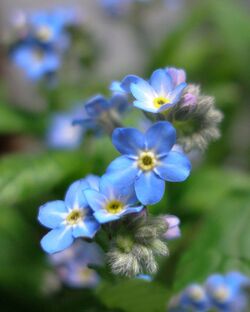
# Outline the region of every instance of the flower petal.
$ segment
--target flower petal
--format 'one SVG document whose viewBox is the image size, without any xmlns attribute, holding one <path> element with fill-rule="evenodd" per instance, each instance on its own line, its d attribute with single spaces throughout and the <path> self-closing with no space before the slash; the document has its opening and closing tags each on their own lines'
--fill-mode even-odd
<svg viewBox="0 0 250 312">
<path fill-rule="evenodd" d="M 120 156 L 110 163 L 109 167 L 108 165 L 107 171 L 108 179 L 112 181 L 113 184 L 119 184 L 120 189 L 121 188 L 125 186 L 131 185 L 135 180 L 137 174 L 139 170 L 138 171 L 137 162 L 134 160 L 130 159 L 126 156 Z"/>
<path fill-rule="evenodd" d="M 159 70 L 155 70 L 151 76 L 150 81 L 150 82 L 152 86 L 157 93 L 158 94 L 163 96 L 167 96 L 169 92 L 171 92 L 173 88 L 173 85 L 171 77 L 166 71 L 162 69 L 157 69 Z"/>
<path fill-rule="evenodd" d="M 94 216 L 97 220 L 98 222 L 102 224 L 105 223 L 117 220 L 120 218 L 119 214 L 111 214 L 107 212 L 107 211 L 103 209 L 103 210 L 96 211 L 94 214 Z"/>
<path fill-rule="evenodd" d="M 96 118 L 98 118 L 103 111 L 107 110 L 110 106 L 110 104 L 108 100 L 102 96 L 100 95 L 96 95 L 88 101 L 85 105 L 85 109 L 88 115 L 89 116 L 95 119 Z"/>
<path fill-rule="evenodd" d="M 107 202 L 107 198 L 102 194 L 94 190 L 88 189 L 84 191 L 84 194 L 89 205 L 94 211 L 103 210 L 104 207 Z"/>
<path fill-rule="evenodd" d="M 134 106 L 145 111 L 151 112 L 153 113 L 157 113 L 159 110 L 159 108 L 154 107 L 153 102 L 152 100 L 148 100 L 146 101 L 135 101 L 133 102 Z"/>
<path fill-rule="evenodd" d="M 64 201 L 58 200 L 56 201 L 49 202 L 40 207 L 39 210 L 38 219 L 41 224 L 49 228 L 54 228 L 60 225 L 67 215 L 67 209 L 65 205 Z"/>
<path fill-rule="evenodd" d="M 93 238 L 100 227 L 100 225 L 93 216 L 86 218 L 79 224 L 73 229 L 73 235 L 75 238 L 80 237 L 84 237 Z"/>
<path fill-rule="evenodd" d="M 48 253 L 53 253 L 61 251 L 65 249 L 70 246 L 73 242 L 73 238 L 71 228 L 69 227 L 62 226 L 62 227 L 51 230 L 49 233 L 42 238 L 41 243 L 42 248 Z"/>
<path fill-rule="evenodd" d="M 136 83 L 132 83 L 130 88 L 131 90 L 132 95 L 138 100 L 141 101 L 146 101 L 151 99 L 151 101 L 157 96 L 154 90 L 147 81 L 143 80 L 141 80 Z"/>
<path fill-rule="evenodd" d="M 80 179 L 82 180 L 75 181 L 75 182 L 71 184 L 66 193 L 65 198 L 65 203 L 68 209 L 77 208 L 82 208 L 87 206 L 87 202 L 83 192 L 85 189 L 89 188 L 89 185 L 85 179 Z"/>
<path fill-rule="evenodd" d="M 116 128 L 113 132 L 112 137 L 112 141 L 117 150 L 122 154 L 133 155 L 133 156 L 138 154 L 138 151 L 144 147 L 144 136 L 141 132 L 136 129 L 132 128 Z"/>
<path fill-rule="evenodd" d="M 160 154 L 165 154 L 169 152 L 175 143 L 176 141 L 176 131 L 172 124 L 166 121 L 162 121 L 154 124 L 148 130 L 145 135 L 146 147 L 150 150 L 154 150 L 158 156 Z"/>
<path fill-rule="evenodd" d="M 130 87 L 133 82 L 135 84 L 138 83 L 139 81 L 143 81 L 143 79 L 135 75 L 128 75 L 121 81 L 120 86 L 120 88 L 126 92 L 129 93 L 130 91 Z"/>
<path fill-rule="evenodd" d="M 175 104 L 179 101 L 184 90 L 187 85 L 186 83 L 182 83 L 176 87 L 173 91 L 172 93 L 171 91 L 170 97 L 169 95 L 172 104 Z"/>
<path fill-rule="evenodd" d="M 191 164 L 189 160 L 185 154 L 177 152 L 171 151 L 167 156 L 162 159 L 160 164 L 155 168 L 155 172 L 163 179 L 167 181 L 174 182 L 180 182 L 186 180 L 190 173 L 191 169 Z"/>
<path fill-rule="evenodd" d="M 165 182 L 155 175 L 155 173 L 151 171 L 147 171 L 149 172 L 143 172 L 135 182 L 135 191 L 138 198 L 140 202 L 144 205 L 149 205 L 154 204 L 160 201 L 162 198 L 164 194 L 165 186 Z"/>
</svg>

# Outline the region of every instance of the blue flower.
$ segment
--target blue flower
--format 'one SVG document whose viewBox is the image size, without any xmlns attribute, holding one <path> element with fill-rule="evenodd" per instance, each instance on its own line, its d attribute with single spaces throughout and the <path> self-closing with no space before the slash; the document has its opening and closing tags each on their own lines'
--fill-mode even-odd
<svg viewBox="0 0 250 312">
<path fill-rule="evenodd" d="M 145 205 L 154 204 L 160 201 L 164 194 L 165 186 L 165 181 L 176 182 L 184 181 L 189 176 L 191 168 L 191 163 L 184 153 L 178 152 L 172 150 L 176 140 L 176 132 L 173 126 L 167 121 L 158 122 L 151 126 L 145 134 L 133 128 L 118 128 L 114 130 L 112 138 L 113 143 L 117 150 L 123 155 L 114 160 L 109 166 L 107 170 L 108 175 L 121 186 L 134 185 L 136 194 L 140 202 Z"/>
<path fill-rule="evenodd" d="M 59 113 L 52 116 L 49 126 L 47 136 L 47 143 L 50 148 L 57 149 L 74 149 L 80 146 L 82 141 L 85 130 L 85 128 L 81 126 L 72 124 L 74 119 L 81 115 L 81 109 L 77 108 L 72 111 L 68 113 Z"/>
<path fill-rule="evenodd" d="M 99 187 L 99 191 L 92 189 L 88 189 L 84 191 L 85 196 L 89 205 L 94 211 L 94 216 L 98 221 L 100 223 L 106 223 L 112 221 L 118 220 L 122 217 L 127 214 L 140 212 L 143 208 L 143 206 L 136 206 L 137 200 L 134 191 L 131 187 L 121 187 L 108 178 L 105 174 L 100 181 Z"/>
<path fill-rule="evenodd" d="M 83 193 L 83 190 L 90 187 L 90 184 L 84 179 L 82 179 L 73 183 L 69 188 L 66 194 L 64 201 L 60 200 L 49 202 L 40 207 L 38 218 L 41 224 L 51 229 L 49 233 L 42 238 L 41 245 L 44 250 L 49 253 L 53 253 L 61 251 L 67 248 L 73 243 L 74 239 L 80 237 L 93 238 L 100 226 L 93 216 L 92 211 L 89 207 Z"/>
<path fill-rule="evenodd" d="M 63 283 L 71 287 L 84 288 L 92 288 L 98 285 L 100 278 L 96 271 L 88 267 L 88 265 L 102 266 L 104 261 L 104 256 L 103 252 L 99 246 L 95 243 L 90 243 L 80 240 L 76 240 L 74 244 L 70 248 L 49 256 L 50 263 L 54 266 L 59 276 Z"/>
<path fill-rule="evenodd" d="M 60 66 L 61 61 L 59 55 L 54 52 L 54 51 L 49 49 L 45 49 L 35 44 L 28 43 L 17 46 L 12 52 L 11 55 L 13 62 L 25 72 L 28 78 L 32 80 L 37 80 L 48 74 L 54 73 Z"/>
<path fill-rule="evenodd" d="M 121 82 L 120 87 L 116 81 L 115 90 L 121 89 L 128 93 L 131 92 L 135 99 L 134 106 L 143 110 L 154 113 L 159 113 L 164 111 L 176 104 L 180 101 L 182 95 L 184 90 L 187 85 L 185 81 L 185 71 L 172 68 L 168 68 L 166 69 L 159 69 L 153 72 L 151 76 L 149 81 L 145 81 L 145 80 L 137 76 L 133 75 L 126 76 Z M 114 83 L 111 88 L 114 89 Z"/>
<path fill-rule="evenodd" d="M 183 291 L 179 298 L 179 306 L 183 308 L 192 309 L 191 311 L 195 311 L 199 312 L 206 311 L 210 308 L 210 302 L 208 298 L 205 290 L 201 285 L 197 284 L 191 284 Z"/>
<path fill-rule="evenodd" d="M 66 34 L 64 32 L 65 27 L 72 22 L 72 18 L 73 12 L 69 10 L 58 9 L 50 12 L 43 11 L 39 11 L 35 12 L 29 16 L 29 22 L 33 35 L 41 42 L 46 44 L 55 43 L 65 39 Z"/>
<path fill-rule="evenodd" d="M 238 272 L 231 272 L 224 276 L 218 274 L 214 274 L 210 276 L 207 280 L 205 284 L 206 290 L 211 301 L 214 307 L 221 311 L 225 312 L 229 311 L 236 312 L 241 312 L 246 311 L 247 299 L 246 293 L 244 291 L 244 286 L 250 286 L 250 279 L 242 274 Z"/>
</svg>

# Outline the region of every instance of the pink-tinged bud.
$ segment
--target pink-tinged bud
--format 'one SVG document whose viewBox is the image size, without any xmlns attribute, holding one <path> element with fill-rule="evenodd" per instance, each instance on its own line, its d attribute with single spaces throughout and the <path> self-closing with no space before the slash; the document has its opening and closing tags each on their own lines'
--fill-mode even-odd
<svg viewBox="0 0 250 312">
<path fill-rule="evenodd" d="M 168 226 L 168 228 L 165 234 L 164 233 L 164 238 L 168 240 L 170 240 L 178 238 L 181 236 L 181 232 L 179 227 L 180 221 L 181 220 L 177 217 L 173 215 L 166 215 L 163 217 L 166 222 Z"/>
<path fill-rule="evenodd" d="M 197 96 L 191 93 L 186 93 L 185 95 L 184 93 L 183 100 L 182 107 L 188 107 L 186 106 L 192 107 L 192 106 L 194 107 L 197 103 Z"/>
</svg>

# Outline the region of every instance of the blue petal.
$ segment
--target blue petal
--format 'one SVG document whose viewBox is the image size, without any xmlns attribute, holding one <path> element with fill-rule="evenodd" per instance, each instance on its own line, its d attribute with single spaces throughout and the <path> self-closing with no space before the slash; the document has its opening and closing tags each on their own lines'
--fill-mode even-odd
<svg viewBox="0 0 250 312">
<path fill-rule="evenodd" d="M 164 154 L 168 153 L 172 148 L 176 141 L 176 133 L 175 129 L 170 122 L 162 121 L 154 124 L 149 128 L 145 135 L 146 140 L 146 145 L 147 149 L 155 151 L 157 155 Z"/>
<path fill-rule="evenodd" d="M 130 88 L 131 90 L 132 95 L 138 100 L 141 101 L 147 101 L 152 100 L 155 98 L 156 94 L 154 90 L 150 85 L 149 83 L 144 80 L 142 80 L 135 84 L 133 83 Z"/>
<path fill-rule="evenodd" d="M 133 105 L 136 107 L 145 111 L 147 111 L 153 113 L 157 113 L 159 110 L 159 108 L 157 108 L 152 105 L 148 105 L 148 103 L 144 101 L 135 101 L 134 100 Z"/>
<path fill-rule="evenodd" d="M 80 208 L 87 207 L 87 202 L 84 195 L 83 191 L 89 187 L 88 183 L 84 180 L 86 179 L 81 179 L 71 184 L 66 193 L 65 198 L 65 203 L 68 209 L 69 208 Z"/>
<path fill-rule="evenodd" d="M 105 223 L 112 221 L 118 220 L 120 219 L 120 215 L 118 214 L 111 214 L 107 212 L 107 211 L 103 209 L 103 210 L 96 211 L 94 214 L 94 216 L 97 220 L 98 222 L 102 224 Z"/>
<path fill-rule="evenodd" d="M 100 177 L 96 175 L 90 174 L 91 175 L 87 175 L 84 180 L 86 181 L 89 186 L 89 188 L 93 189 L 97 191 L 99 190 Z"/>
<path fill-rule="evenodd" d="M 60 225 L 67 215 L 67 209 L 64 202 L 59 200 L 55 201 L 49 202 L 44 205 L 40 207 L 39 212 L 38 219 L 41 224 L 49 228 L 54 228 Z"/>
<path fill-rule="evenodd" d="M 140 202 L 144 205 L 151 205 L 156 203 L 160 201 L 162 198 L 164 194 L 165 186 L 165 182 L 158 177 L 157 177 L 155 173 L 151 171 L 147 171 L 149 172 L 142 172 L 138 179 L 135 182 L 135 191 L 138 198 Z"/>
<path fill-rule="evenodd" d="M 84 191 L 84 194 L 89 205 L 94 211 L 103 210 L 104 207 L 107 202 L 107 198 L 102 194 L 94 190 L 88 189 Z"/>
<path fill-rule="evenodd" d="M 73 242 L 73 238 L 71 229 L 72 228 L 63 226 L 64 227 L 57 228 L 52 230 L 46 235 L 42 238 L 41 243 L 42 248 L 48 253 L 53 253 L 61 251 L 65 249 L 70 246 Z"/>
<path fill-rule="evenodd" d="M 121 83 L 118 81 L 113 81 L 110 86 L 110 90 L 114 93 L 122 93 L 126 94 L 125 90 L 121 87 Z"/>
<path fill-rule="evenodd" d="M 87 217 L 79 224 L 74 228 L 73 229 L 73 235 L 75 238 L 80 237 L 84 237 L 93 238 L 100 227 L 99 223 L 96 221 L 94 217 Z"/>
<path fill-rule="evenodd" d="M 183 91 L 187 85 L 186 83 L 182 83 L 176 87 L 172 93 L 171 91 L 170 98 L 172 104 L 176 104 L 180 99 L 183 92 Z"/>
<path fill-rule="evenodd" d="M 137 83 L 140 81 L 143 81 L 143 79 L 135 75 L 129 75 L 127 76 L 122 80 L 120 85 L 121 89 L 128 93 L 130 92 L 130 87 L 132 83 L 136 84 Z"/>
<path fill-rule="evenodd" d="M 144 136 L 141 132 L 136 129 L 132 128 L 116 128 L 113 132 L 112 137 L 112 141 L 117 150 L 122 154 L 133 155 L 137 155 L 139 150 L 140 150 L 144 148 Z"/>
<path fill-rule="evenodd" d="M 107 169 L 107 173 L 108 177 L 112 182 L 113 183 L 118 185 L 121 187 L 128 186 L 126 185 L 131 185 L 135 180 L 137 174 L 139 170 L 138 169 L 136 161 L 128 158 L 127 156 L 120 156 L 110 163 L 110 164 Z"/>
<path fill-rule="evenodd" d="M 211 290 L 211 291 L 215 289 L 215 288 L 225 284 L 225 279 L 222 275 L 218 274 L 214 274 L 210 276 L 209 276 L 206 281 L 205 285 L 207 286 L 205 287 L 209 289 L 207 290 Z"/>
<path fill-rule="evenodd" d="M 151 76 L 150 81 L 151 84 L 155 91 L 160 95 L 168 95 L 168 93 L 172 91 L 173 87 L 173 85 L 171 77 L 166 71 L 162 69 L 157 69 L 159 70 L 155 70 Z"/>
<path fill-rule="evenodd" d="M 143 210 L 144 206 L 140 205 L 142 206 L 131 207 L 127 208 L 121 212 L 120 216 L 121 214 L 121 216 L 126 215 L 132 213 L 137 213 Z"/>
<path fill-rule="evenodd" d="M 98 118 L 105 110 L 109 109 L 110 105 L 109 101 L 102 96 L 101 95 L 97 95 L 92 98 L 85 104 L 85 108 L 88 115 L 93 118 Z"/>
<path fill-rule="evenodd" d="M 163 179 L 167 181 L 174 182 L 180 182 L 186 180 L 190 173 L 191 169 L 191 164 L 189 160 L 185 154 L 178 152 L 171 151 L 167 156 L 162 159 L 159 165 L 155 168 L 155 172 Z"/>
<path fill-rule="evenodd" d="M 128 107 L 128 101 L 126 96 L 119 94 L 115 94 L 110 100 L 110 106 L 114 109 L 121 113 L 125 112 Z"/>
</svg>

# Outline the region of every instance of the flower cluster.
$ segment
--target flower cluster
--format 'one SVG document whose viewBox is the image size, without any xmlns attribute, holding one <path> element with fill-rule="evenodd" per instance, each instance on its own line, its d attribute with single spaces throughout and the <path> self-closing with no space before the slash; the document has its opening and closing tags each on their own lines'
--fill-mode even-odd
<svg viewBox="0 0 250 312">
<path fill-rule="evenodd" d="M 167 311 L 174 312 L 196 311 L 199 312 L 213 311 L 224 312 L 243 312 L 248 311 L 249 305 L 247 293 L 247 288 L 249 292 L 250 284 L 250 278 L 238 272 L 230 272 L 224 276 L 219 274 L 214 274 L 208 277 L 203 285 L 197 284 L 191 284 L 178 295 L 172 298 L 169 303 Z"/>
<path fill-rule="evenodd" d="M 10 49 L 10 57 L 14 64 L 24 71 L 27 77 L 33 80 L 38 80 L 44 77 L 55 73 L 59 68 L 61 64 L 61 58 L 64 51 L 69 47 L 70 41 L 70 37 L 67 31 L 67 28 L 75 23 L 76 19 L 76 13 L 70 9 L 59 8 L 53 11 L 39 11 L 28 14 L 20 12 L 15 21 L 13 26 L 15 27 L 17 39 Z"/>
<path fill-rule="evenodd" d="M 49 255 L 49 261 L 54 268 L 61 282 L 70 287 L 79 288 L 92 288 L 98 285 L 100 281 L 100 277 L 97 272 L 93 269 L 89 267 L 91 265 L 102 266 L 104 257 L 103 253 L 100 247 L 95 243 L 90 243 L 79 240 L 77 240 L 71 247 L 65 250 L 55 254 Z"/>
<path fill-rule="evenodd" d="M 51 254 L 59 252 L 71 246 L 74 241 L 79 238 L 98 241 L 101 236 L 105 243 L 106 261 L 109 265 L 113 273 L 128 276 L 137 276 L 143 274 L 153 274 L 157 272 L 157 259 L 158 255 L 165 256 L 169 253 L 166 241 L 180 236 L 179 221 L 177 217 L 169 215 L 161 216 L 151 216 L 149 206 L 159 203 L 165 194 L 165 184 L 171 182 L 181 182 L 187 179 L 191 171 L 191 162 L 183 150 L 193 149 L 196 141 L 191 139 L 192 143 L 184 143 L 186 138 L 177 126 L 180 119 L 189 125 L 194 119 L 198 125 L 200 135 L 206 136 L 207 141 L 215 137 L 211 133 L 216 126 L 221 116 L 211 104 L 203 104 L 210 101 L 210 97 L 200 96 L 197 87 L 187 84 L 185 71 L 181 69 L 170 68 L 155 70 L 148 81 L 133 75 L 126 76 L 121 82 L 114 82 L 111 87 L 115 95 L 109 100 L 100 95 L 95 96 L 86 102 L 81 117 L 78 111 L 73 124 L 79 123 L 83 125 L 83 133 L 87 128 L 99 129 L 111 135 L 113 145 L 121 155 L 112 161 L 108 166 L 105 173 L 101 177 L 90 175 L 71 184 L 66 193 L 64 200 L 57 200 L 47 203 L 40 207 L 38 221 L 51 230 L 42 238 L 41 245 L 44 250 Z M 143 110 L 150 119 L 150 125 L 144 132 L 134 128 L 121 126 L 120 114 L 130 105 L 129 93 L 135 98 L 134 106 Z M 72 146 L 79 144 L 81 133 L 72 130 L 66 130 L 65 138 L 73 139 Z M 54 142 L 60 143 L 65 142 L 57 138 L 63 133 L 55 130 Z M 194 130 L 190 129 L 190 136 L 197 136 Z M 64 117 L 60 120 L 64 124 Z M 207 133 L 200 134 L 203 130 Z M 209 125 L 209 119 L 213 119 Z"/>
<path fill-rule="evenodd" d="M 185 70 L 169 67 L 164 69 L 159 69 L 153 72 L 153 73 L 148 81 L 134 75 L 128 75 L 120 82 L 115 81 L 111 85 L 111 90 L 115 93 L 131 94 L 134 99 L 133 104 L 136 107 L 144 111 L 151 120 L 166 120 L 171 122 L 175 127 L 178 134 L 178 142 L 187 153 L 194 149 L 204 150 L 207 146 L 209 142 L 218 139 L 220 135 L 218 126 L 222 119 L 222 114 L 215 106 L 213 97 L 200 94 L 200 87 L 196 85 L 186 83 L 186 75 Z"/>
</svg>

